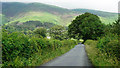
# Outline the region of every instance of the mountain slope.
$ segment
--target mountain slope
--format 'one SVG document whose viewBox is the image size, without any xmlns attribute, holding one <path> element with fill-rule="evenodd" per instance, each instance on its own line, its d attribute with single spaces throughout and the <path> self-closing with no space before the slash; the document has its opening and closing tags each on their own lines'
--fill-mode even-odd
<svg viewBox="0 0 120 68">
<path fill-rule="evenodd" d="M 116 19 L 117 21 L 118 15 L 119 14 L 115 13 L 107 12 L 95 10 L 87 9 L 73 9 L 71 10 L 77 13 L 83 13 L 88 12 L 93 14 L 98 15 L 103 23 L 107 24 L 111 23 L 110 24 L 114 22 Z"/>
<path fill-rule="evenodd" d="M 12 2 L 7 3 L 9 2 L 5 3 L 7 2 L 3 2 L 2 5 L 3 10 L 3 14 L 4 14 L 8 17 L 12 17 L 18 15 L 16 14 L 20 14 L 24 12 L 35 11 L 39 12 L 37 11 L 48 12 L 54 14 L 58 14 L 56 13 L 61 14 L 62 14 L 70 12 L 68 9 L 66 9 L 54 6 L 50 5 L 48 5 L 40 3 L 26 3 Z M 9 10 L 9 14 L 8 12 Z"/>
<path fill-rule="evenodd" d="M 83 13 L 87 12 L 98 15 L 99 16 L 105 17 L 116 16 L 118 14 L 116 13 L 107 12 L 95 10 L 87 9 L 73 9 L 71 10 L 79 13 Z"/>
<path fill-rule="evenodd" d="M 43 4 L 39 3 L 21 3 L 15 2 L 11 2 L 9 3 L 3 3 L 3 7 L 2 5 L 3 11 L 3 15 L 5 15 L 8 19 L 10 22 L 10 23 L 18 21 L 22 23 L 23 22 L 29 21 L 32 20 L 36 21 L 40 21 L 44 23 L 45 22 L 49 22 L 57 24 L 66 25 L 67 23 L 71 23 L 70 22 L 74 16 L 70 10 L 54 6 L 50 5 Z M 65 18 L 67 19 L 64 19 Z"/>
<path fill-rule="evenodd" d="M 43 23 L 46 22 L 48 22 L 60 25 L 65 25 L 65 26 L 69 24 L 76 16 L 86 12 L 89 12 L 95 14 L 99 16 L 103 23 L 107 24 L 111 23 L 117 19 L 117 15 L 116 13 L 112 13 L 100 11 L 85 9 L 75 9 L 71 10 L 63 8 L 58 7 L 56 6 L 50 5 L 39 3 L 27 3 L 11 2 L 3 2 L 2 5 L 2 10 L 3 8 L 2 12 L 3 10 L 2 14 L 4 17 L 3 25 L 5 23 L 12 23 L 16 22 L 23 23 L 29 21 L 39 21 Z"/>
</svg>

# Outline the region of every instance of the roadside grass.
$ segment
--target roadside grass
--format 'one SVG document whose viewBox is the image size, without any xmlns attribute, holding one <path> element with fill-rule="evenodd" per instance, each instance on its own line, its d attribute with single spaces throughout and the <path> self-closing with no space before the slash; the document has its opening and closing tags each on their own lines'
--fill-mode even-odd
<svg viewBox="0 0 120 68">
<path fill-rule="evenodd" d="M 67 52 L 75 46 L 70 47 L 72 48 L 66 47 L 62 47 L 59 49 L 55 51 L 50 52 L 46 52 L 45 56 L 41 56 L 37 55 L 39 59 L 35 58 L 34 57 L 35 61 L 35 62 L 33 60 L 32 64 L 36 66 L 36 65 L 39 66 L 46 63 L 47 62 L 53 59 L 62 55 Z M 34 63 L 37 62 L 36 61 L 40 63 Z M 42 60 L 43 61 L 40 60 L 41 58 Z"/>
<path fill-rule="evenodd" d="M 96 49 L 97 41 L 92 40 L 88 40 L 85 42 L 85 46 L 87 54 L 89 58 L 94 66 L 117 66 L 119 64 L 119 60 L 118 62 L 117 58 L 109 56 L 107 56 L 107 53 L 102 53 L 97 47 Z"/>
</svg>

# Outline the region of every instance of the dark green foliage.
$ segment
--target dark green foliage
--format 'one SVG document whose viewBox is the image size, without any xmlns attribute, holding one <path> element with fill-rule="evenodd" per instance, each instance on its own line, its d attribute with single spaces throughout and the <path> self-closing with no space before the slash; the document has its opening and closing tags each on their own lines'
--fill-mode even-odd
<svg viewBox="0 0 120 68">
<path fill-rule="evenodd" d="M 104 37 L 100 38 L 97 44 L 97 48 L 103 53 L 107 53 L 107 56 L 116 57 L 119 62 L 120 58 L 120 17 L 116 22 L 111 25 L 108 25 L 108 28 L 107 26 L 105 31 L 106 33 Z"/>
<path fill-rule="evenodd" d="M 111 33 L 112 25 L 108 24 L 110 25 L 105 25 L 105 29 L 104 30 L 105 34 L 107 34 Z"/>
<path fill-rule="evenodd" d="M 76 17 L 76 19 L 72 21 L 73 22 L 69 25 L 68 32 L 70 37 L 72 38 L 72 37 L 76 39 L 80 39 L 81 38 L 85 40 L 90 39 L 97 39 L 97 37 L 101 37 L 100 36 L 105 33 L 104 32 L 103 29 L 104 31 L 104 26 L 101 22 L 98 16 L 95 15 L 90 13 L 86 13 L 81 15 L 80 15 Z"/>
<path fill-rule="evenodd" d="M 39 38 L 35 36 L 31 36 L 31 37 L 28 35 L 26 35 L 22 33 L 18 32 L 14 32 L 10 33 L 7 31 L 3 29 L 2 34 L 2 60 L 3 66 L 13 66 L 11 67 L 18 66 L 25 66 L 32 65 L 34 62 L 34 64 L 38 64 L 40 63 L 40 64 L 44 62 L 44 60 L 51 58 L 49 57 L 46 58 L 46 54 L 48 54 L 48 56 L 54 57 L 58 55 L 59 54 L 66 53 L 61 50 L 63 50 L 68 51 L 72 47 L 77 44 L 75 43 L 77 42 L 70 40 L 66 40 L 62 41 L 56 40 L 51 40 L 43 38 Z M 39 57 L 39 59 L 34 58 L 36 56 L 35 54 L 39 55 L 38 56 L 37 58 Z M 56 50 L 58 54 L 53 54 L 51 54 L 55 52 L 56 53 Z M 63 49 L 61 48 L 65 48 L 66 49 Z M 39 63 L 37 61 L 39 60 Z M 68 50 L 64 50 L 67 49 L 68 49 Z M 50 52 L 50 56 L 49 54 Z M 40 59 L 41 58 L 43 59 Z M 37 60 L 34 60 L 35 59 Z"/>
<path fill-rule="evenodd" d="M 98 49 L 104 53 L 107 53 L 108 56 L 117 57 L 119 60 L 120 58 L 120 47 L 119 43 L 118 36 L 113 34 L 108 34 L 110 35 L 107 35 L 104 37 L 100 39 L 99 40 L 97 46 Z"/>
<path fill-rule="evenodd" d="M 56 24 L 45 22 L 46 23 L 42 23 L 39 21 L 29 21 L 22 23 L 16 22 L 3 26 L 4 29 L 6 29 L 11 32 L 20 31 L 24 31 L 25 32 L 29 30 L 33 31 L 35 28 L 39 27 L 43 27 L 47 29 L 52 27 Z"/>
<path fill-rule="evenodd" d="M 45 28 L 41 27 L 40 28 L 36 28 L 33 32 L 39 36 L 46 37 L 46 32 L 47 34 L 46 30 L 47 31 Z"/>
<path fill-rule="evenodd" d="M 120 35 L 120 17 L 118 21 L 117 19 L 117 21 L 113 23 L 111 32 L 115 34 Z"/>
<path fill-rule="evenodd" d="M 2 34 L 2 51 L 3 57 L 2 55 L 3 61 L 10 61 L 16 59 L 14 58 L 18 56 L 27 58 L 30 57 L 31 53 L 32 55 L 33 53 L 38 51 L 38 49 L 34 47 L 36 47 L 35 43 L 34 45 L 30 43 L 33 42 L 29 40 L 29 37 L 23 34 L 16 32 L 14 32 L 10 34 L 8 32 L 4 31 Z"/>
<path fill-rule="evenodd" d="M 50 28 L 49 33 L 50 31 L 50 35 L 53 39 L 64 40 L 62 39 L 67 39 L 68 38 L 67 34 L 68 36 L 67 31 L 64 26 L 56 25 L 57 26 L 52 26 L 54 27 Z"/>
<path fill-rule="evenodd" d="M 109 44 L 102 46 L 106 48 L 104 48 L 98 49 L 100 48 L 96 48 L 96 46 L 98 42 L 99 41 L 93 40 L 87 40 L 85 43 L 85 48 L 89 58 L 94 66 L 96 67 L 100 66 L 101 67 L 106 67 L 107 66 L 112 67 L 116 67 L 120 65 L 119 62 L 118 57 L 115 57 L 119 55 L 120 57 L 120 55 L 116 53 L 120 52 L 117 47 L 120 45 L 115 45 L 119 43 L 118 42 L 117 40 L 113 40 L 112 42 L 112 40 L 108 43 Z M 103 37 L 105 38 L 102 38 L 101 43 L 104 42 L 105 43 L 106 42 L 105 39 L 107 37 Z M 101 52 L 101 49 L 104 51 Z M 111 35 L 111 37 L 113 36 L 115 35 Z M 98 45 L 102 45 L 104 44 L 100 44 Z M 108 36 L 107 39 L 108 41 Z"/>
</svg>

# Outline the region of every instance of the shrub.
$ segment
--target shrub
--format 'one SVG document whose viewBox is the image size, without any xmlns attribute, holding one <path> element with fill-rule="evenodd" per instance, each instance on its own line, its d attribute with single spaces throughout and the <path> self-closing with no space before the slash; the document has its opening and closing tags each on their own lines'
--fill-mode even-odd
<svg viewBox="0 0 120 68">
<path fill-rule="evenodd" d="M 46 29 L 41 27 L 42 28 L 38 28 L 33 31 L 37 36 L 38 34 L 38 37 L 43 36 L 41 37 L 46 37 L 46 32 L 47 34 L 46 30 L 47 31 Z"/>
<path fill-rule="evenodd" d="M 99 50 L 105 53 L 107 53 L 108 57 L 109 56 L 120 58 L 119 55 L 120 57 L 120 47 L 118 39 L 118 36 L 113 34 L 108 34 L 110 35 L 107 35 L 104 37 L 98 40 L 97 47 Z"/>
<path fill-rule="evenodd" d="M 4 61 L 2 61 L 4 65 L 2 66 L 26 66 L 31 64 L 31 66 L 33 62 L 38 64 L 37 61 L 38 60 L 39 60 L 40 63 L 44 62 L 43 61 L 42 59 L 45 59 L 43 60 L 48 59 L 50 59 L 49 55 L 50 56 L 51 54 L 51 58 L 52 57 L 56 58 L 55 57 L 64 53 L 70 49 L 72 48 L 70 47 L 74 47 L 75 44 L 76 46 L 76 41 L 68 40 L 62 40 L 64 41 L 56 40 L 51 40 L 43 38 L 39 38 L 35 36 L 30 37 L 29 35 L 26 35 L 22 33 L 16 32 L 10 33 L 4 30 L 3 29 L 2 36 L 3 34 L 2 41 L 2 60 Z M 35 58 L 35 56 L 34 55 L 40 56 L 38 57 L 41 58 L 41 57 L 43 58 L 41 59 L 34 60 Z"/>
<path fill-rule="evenodd" d="M 94 66 L 118 66 L 119 64 L 119 60 L 114 56 L 110 56 L 106 55 L 109 53 L 103 52 L 101 52 L 101 50 L 97 48 L 96 47 L 96 46 L 98 42 L 99 41 L 92 40 L 88 40 L 85 42 L 85 46 L 87 54 L 89 58 Z M 114 41 L 113 42 L 114 44 Z M 108 49 L 109 49 L 109 48 L 108 47 Z"/>
</svg>

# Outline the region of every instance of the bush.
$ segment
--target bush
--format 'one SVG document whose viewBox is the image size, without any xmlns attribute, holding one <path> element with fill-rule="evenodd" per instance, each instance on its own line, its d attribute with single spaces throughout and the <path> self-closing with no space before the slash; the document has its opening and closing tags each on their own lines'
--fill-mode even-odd
<svg viewBox="0 0 120 68">
<path fill-rule="evenodd" d="M 51 40 L 43 38 L 38 38 L 35 36 L 29 37 L 31 36 L 27 35 L 17 32 L 10 33 L 4 30 L 3 29 L 2 36 L 3 34 L 2 41 L 2 58 L 3 66 L 26 66 L 31 64 L 32 66 L 32 62 L 39 64 L 37 62 L 37 60 L 39 60 L 40 64 L 44 61 L 42 59 L 38 59 L 37 58 L 36 62 L 34 62 L 35 60 L 33 59 L 35 59 L 34 55 L 38 55 L 39 57 L 40 58 L 42 57 L 44 60 L 47 59 L 51 58 L 49 57 L 46 58 L 46 54 L 48 54 L 47 56 L 50 56 L 55 58 L 55 56 L 60 55 L 64 53 L 70 49 L 72 48 L 70 47 L 74 47 L 75 44 L 76 46 L 76 41 L 68 40 L 62 40 L 64 41 L 56 40 Z M 65 51 L 62 51 L 63 50 Z M 55 54 L 52 54 L 53 53 Z"/>
<path fill-rule="evenodd" d="M 50 36 L 54 39 L 61 40 L 68 39 L 68 35 L 67 31 L 64 26 L 57 25 L 52 27 L 49 29 Z"/>
<path fill-rule="evenodd" d="M 41 27 L 42 28 L 38 28 L 33 31 L 38 37 L 43 36 L 41 37 L 46 37 L 46 32 L 47 34 L 46 30 L 47 31 L 46 29 Z"/>
<path fill-rule="evenodd" d="M 104 37 L 98 40 L 97 47 L 99 50 L 105 53 L 107 53 L 107 55 L 113 57 L 117 57 L 119 60 L 120 56 L 119 58 L 120 54 L 120 47 L 118 39 L 118 36 L 113 34 L 108 34 L 110 35 L 107 35 Z"/>
<path fill-rule="evenodd" d="M 101 50 L 97 48 L 96 47 L 97 43 L 98 45 L 98 41 L 92 40 L 88 40 L 85 42 L 85 46 L 87 54 L 89 58 L 94 66 L 118 66 L 119 65 L 119 61 L 116 57 L 112 56 L 108 56 L 107 53 L 103 52 L 101 52 Z M 114 44 L 114 41 L 113 42 Z M 109 49 L 109 48 L 108 47 L 108 49 Z"/>
<path fill-rule="evenodd" d="M 31 53 L 32 55 L 35 51 L 36 53 L 36 49 L 35 46 L 37 45 L 32 45 L 30 40 L 29 42 L 29 37 L 23 34 L 17 33 L 18 32 L 14 32 L 10 34 L 5 33 L 7 34 L 3 34 L 2 41 L 2 51 L 3 57 L 2 55 L 3 61 L 9 61 L 13 60 L 18 56 L 28 58 L 31 56 Z"/>
</svg>

